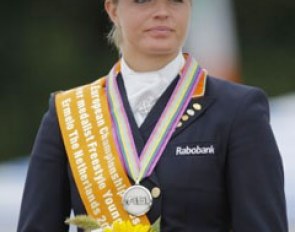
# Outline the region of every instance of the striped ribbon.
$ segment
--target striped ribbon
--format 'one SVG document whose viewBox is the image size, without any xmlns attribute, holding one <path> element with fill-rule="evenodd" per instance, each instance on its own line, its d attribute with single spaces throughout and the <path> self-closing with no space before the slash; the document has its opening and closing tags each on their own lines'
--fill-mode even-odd
<svg viewBox="0 0 295 232">
<path fill-rule="evenodd" d="M 130 177 L 138 184 L 144 178 L 150 176 L 159 160 L 169 141 L 179 121 L 187 107 L 191 99 L 193 93 L 202 75 L 205 74 L 203 70 L 192 56 L 188 55 L 186 59 L 186 63 L 181 72 L 180 78 L 167 104 L 140 155 L 138 155 L 133 135 L 123 104 L 117 83 L 117 77 L 120 70 L 120 63 L 117 63 L 112 69 L 106 81 L 107 94 L 110 107 L 115 139 L 120 158 Z"/>
</svg>

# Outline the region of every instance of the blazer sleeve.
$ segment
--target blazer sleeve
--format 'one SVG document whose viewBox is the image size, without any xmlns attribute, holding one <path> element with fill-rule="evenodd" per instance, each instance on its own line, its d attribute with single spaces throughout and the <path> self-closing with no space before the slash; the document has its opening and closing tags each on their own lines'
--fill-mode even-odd
<svg viewBox="0 0 295 232">
<path fill-rule="evenodd" d="M 18 227 L 17 231 L 20 232 L 61 232 L 68 231 L 68 226 L 65 225 L 64 221 L 70 214 L 70 190 L 67 172 L 67 160 L 64 146 L 63 144 L 59 127 L 55 107 L 54 96 L 52 93 L 49 103 L 49 110 L 44 116 L 42 121 L 33 147 L 23 195 Z"/>
<path fill-rule="evenodd" d="M 243 98 L 235 117 L 230 134 L 230 141 L 228 145 L 227 170 L 226 176 L 228 188 L 232 222 L 232 228 L 234 232 L 287 232 L 288 230 L 284 189 L 284 176 L 282 162 L 278 148 L 271 128 L 269 122 L 269 107 L 267 98 L 261 90 L 257 89 L 251 89 Z"/>
</svg>

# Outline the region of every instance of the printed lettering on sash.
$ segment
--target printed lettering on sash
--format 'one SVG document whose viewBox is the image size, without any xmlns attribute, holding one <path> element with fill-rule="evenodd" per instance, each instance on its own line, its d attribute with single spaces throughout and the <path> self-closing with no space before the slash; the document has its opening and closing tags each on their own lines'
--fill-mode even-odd
<svg viewBox="0 0 295 232">
<path fill-rule="evenodd" d="M 122 197 L 124 193 L 131 185 L 119 158 L 118 153 L 113 138 L 112 129 L 107 100 L 103 86 L 104 80 L 101 80 L 89 85 L 77 88 L 72 90 L 59 93 L 56 96 L 56 105 L 59 122 L 63 137 L 71 169 L 82 200 L 87 212 L 87 214 L 97 219 L 104 228 L 110 225 L 115 221 L 130 221 L 134 224 L 149 224 L 148 218 L 144 215 L 136 217 L 127 213 L 122 204 Z"/>
</svg>

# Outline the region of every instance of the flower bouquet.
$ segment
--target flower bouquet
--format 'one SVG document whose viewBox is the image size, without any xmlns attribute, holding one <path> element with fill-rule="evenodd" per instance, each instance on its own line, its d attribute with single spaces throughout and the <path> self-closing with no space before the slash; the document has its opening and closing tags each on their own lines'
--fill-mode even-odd
<svg viewBox="0 0 295 232">
<path fill-rule="evenodd" d="M 64 222 L 68 224 L 74 225 L 82 229 L 86 232 L 160 232 L 160 217 L 152 226 L 139 224 L 140 225 L 133 225 L 128 221 L 119 222 L 119 221 L 114 222 L 112 226 L 107 228 L 103 229 L 95 219 L 89 216 L 84 215 L 80 215 L 72 218 L 69 218 Z"/>
</svg>

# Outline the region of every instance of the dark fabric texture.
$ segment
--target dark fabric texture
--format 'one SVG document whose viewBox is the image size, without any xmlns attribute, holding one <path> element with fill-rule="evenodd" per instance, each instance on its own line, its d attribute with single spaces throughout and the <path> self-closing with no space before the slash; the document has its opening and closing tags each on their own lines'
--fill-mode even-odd
<svg viewBox="0 0 295 232">
<path fill-rule="evenodd" d="M 194 109 L 193 105 L 197 103 L 202 106 L 175 131 L 158 164 L 151 177 L 145 179 L 142 184 L 151 189 L 156 186 L 161 189 L 161 196 L 155 200 L 152 208 L 148 215 L 152 222 L 161 215 L 161 232 L 288 232 L 284 188 L 284 176 L 281 158 L 269 122 L 269 108 L 267 98 L 261 90 L 256 88 L 235 84 L 209 77 L 206 84 L 206 92 L 204 97 L 192 99 L 187 109 Z M 86 213 L 72 176 L 59 127 L 54 102 L 54 94 L 52 94 L 49 104 L 49 109 L 43 119 L 33 148 L 24 191 L 18 227 L 17 232 L 55 232 L 68 231 L 68 227 L 63 222 L 69 215 L 72 208 L 76 215 Z M 168 100 L 177 82 L 177 77 L 169 86 L 153 108 L 140 128 L 136 124 L 129 105 L 122 78 L 120 76 L 118 82 L 139 154 L 150 135 Z M 197 146 L 202 147 L 210 146 L 214 148 L 214 154 L 193 155 L 193 154 L 178 155 L 178 148 L 192 148 Z"/>
</svg>

